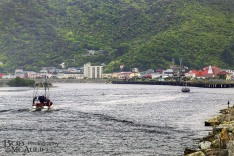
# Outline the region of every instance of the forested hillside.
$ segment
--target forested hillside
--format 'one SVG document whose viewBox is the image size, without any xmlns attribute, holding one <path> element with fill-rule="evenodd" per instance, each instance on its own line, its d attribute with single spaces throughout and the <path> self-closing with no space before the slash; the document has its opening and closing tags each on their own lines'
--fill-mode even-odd
<svg viewBox="0 0 234 156">
<path fill-rule="evenodd" d="M 109 72 L 119 70 L 119 65 L 124 64 L 125 70 L 129 70 L 133 67 L 137 67 L 143 70 L 150 68 L 168 68 L 173 57 L 179 64 L 179 58 L 183 58 L 183 64 L 191 68 L 199 69 L 208 65 L 215 65 L 224 68 L 234 68 L 234 0 L 94 0 L 1 0 L 0 5 L 0 63 L 0 72 L 16 68 L 23 68 L 26 70 L 36 70 L 44 66 L 54 66 L 59 67 L 60 63 L 64 62 L 69 66 L 82 66 L 85 62 L 90 62 L 94 64 L 99 64 L 106 63 L 105 70 Z"/>
</svg>

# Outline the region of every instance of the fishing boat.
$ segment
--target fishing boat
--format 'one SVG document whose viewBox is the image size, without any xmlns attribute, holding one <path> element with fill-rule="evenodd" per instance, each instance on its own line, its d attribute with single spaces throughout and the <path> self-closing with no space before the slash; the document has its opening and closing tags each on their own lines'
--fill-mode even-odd
<svg viewBox="0 0 234 156">
<path fill-rule="evenodd" d="M 47 80 L 46 78 L 45 81 L 40 83 L 35 83 L 34 88 L 33 98 L 32 111 L 48 111 L 52 110 L 53 106 L 54 106 L 50 99 L 49 98 L 49 88 L 51 85 Z M 44 88 L 44 92 L 43 94 L 39 94 L 38 91 L 39 93 L 39 88 Z"/>
<path fill-rule="evenodd" d="M 32 110 L 33 111 L 48 111 L 52 110 L 53 106 L 53 103 L 49 100 L 50 99 L 46 97 L 42 95 L 43 96 L 34 97 L 33 101 Z M 42 100 L 43 99 L 45 100 Z"/>
</svg>

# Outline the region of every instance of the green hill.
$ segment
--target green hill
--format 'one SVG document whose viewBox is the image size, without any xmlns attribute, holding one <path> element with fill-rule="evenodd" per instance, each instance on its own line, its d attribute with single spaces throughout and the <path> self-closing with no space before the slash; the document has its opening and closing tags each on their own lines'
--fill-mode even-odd
<svg viewBox="0 0 234 156">
<path fill-rule="evenodd" d="M 129 70 L 133 67 L 137 67 L 143 70 L 150 68 L 165 68 L 169 66 L 173 57 L 179 64 L 179 58 L 183 58 L 183 64 L 191 68 L 201 68 L 208 65 L 215 65 L 224 68 L 234 68 L 234 6 L 234 0 L 228 0 L 133 0 L 97 0 L 95 1 L 88 0 L 1 0 L 0 5 L 0 60 L 3 64 L 0 67 L 0 71 L 10 70 L 16 68 L 23 68 L 26 70 L 36 70 L 43 66 L 54 66 L 59 67 L 60 63 L 64 62 L 69 66 L 81 66 L 88 61 L 97 64 L 106 63 L 105 71 L 118 71 L 121 64 L 124 64 L 125 70 Z"/>
</svg>

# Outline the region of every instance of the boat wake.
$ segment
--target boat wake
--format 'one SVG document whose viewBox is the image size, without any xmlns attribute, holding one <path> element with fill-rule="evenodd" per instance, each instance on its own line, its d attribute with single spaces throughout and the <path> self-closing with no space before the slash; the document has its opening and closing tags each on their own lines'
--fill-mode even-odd
<svg viewBox="0 0 234 156">
<path fill-rule="evenodd" d="M 23 109 L 18 109 L 18 112 L 27 112 L 31 109 L 25 109 L 27 108 Z"/>
<path fill-rule="evenodd" d="M 8 109 L 6 110 L 0 110 L 0 113 L 7 112 L 9 112 L 13 110 L 14 109 Z"/>
<path fill-rule="evenodd" d="M 95 117 L 96 117 L 100 120 L 105 122 L 102 123 L 107 124 L 115 125 L 119 123 L 130 127 L 135 130 L 140 131 L 146 132 L 149 133 L 166 134 L 166 135 L 170 133 L 183 133 L 183 130 L 174 128 L 176 127 L 171 126 L 167 126 L 163 125 L 163 126 L 158 125 L 154 125 L 138 123 L 135 121 L 131 121 L 126 119 L 122 119 L 111 116 L 106 115 L 102 114 L 93 113 L 93 114 L 91 113 L 92 118 Z M 113 123 L 110 123 L 111 122 Z"/>
<path fill-rule="evenodd" d="M 6 109 L 4 110 L 0 110 L 0 113 L 9 113 L 7 112 L 14 113 L 23 112 L 27 112 L 31 109 Z"/>
<path fill-rule="evenodd" d="M 26 112 L 30 112 L 33 110 L 26 108 L 22 109 L 10 109 L 0 110 L 0 113 L 6 113 L 10 112 L 13 113 Z M 53 111 L 59 111 L 62 109 L 53 108 L 55 109 L 51 109 L 50 112 Z"/>
</svg>

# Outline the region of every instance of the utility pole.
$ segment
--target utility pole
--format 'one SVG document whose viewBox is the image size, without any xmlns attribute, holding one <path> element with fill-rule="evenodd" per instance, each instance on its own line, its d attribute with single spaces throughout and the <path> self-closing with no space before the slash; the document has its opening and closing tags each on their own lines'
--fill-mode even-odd
<svg viewBox="0 0 234 156">
<path fill-rule="evenodd" d="M 182 58 L 179 58 L 180 63 L 179 76 L 179 82 L 180 82 L 181 70 L 182 72 L 181 68 L 182 68 L 181 64 L 182 66 Z"/>
</svg>

